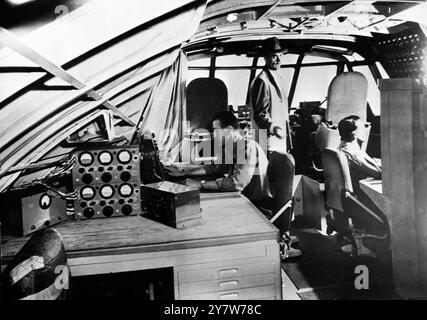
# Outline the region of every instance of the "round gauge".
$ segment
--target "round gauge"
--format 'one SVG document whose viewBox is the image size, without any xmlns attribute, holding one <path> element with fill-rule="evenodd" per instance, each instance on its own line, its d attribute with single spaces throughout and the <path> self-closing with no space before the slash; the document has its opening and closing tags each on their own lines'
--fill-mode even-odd
<svg viewBox="0 0 427 320">
<path fill-rule="evenodd" d="M 122 184 L 119 188 L 119 193 L 122 197 L 126 197 L 130 196 L 133 192 L 133 187 L 129 184 Z"/>
<path fill-rule="evenodd" d="M 78 159 L 80 164 L 84 166 L 89 166 L 93 163 L 94 159 L 92 154 L 88 152 L 84 152 L 80 154 Z"/>
<path fill-rule="evenodd" d="M 41 195 L 39 202 L 39 205 L 41 209 L 45 210 L 49 208 L 51 204 L 51 197 L 47 194 L 46 193 Z"/>
<path fill-rule="evenodd" d="M 98 157 L 99 162 L 103 165 L 107 165 L 111 163 L 113 159 L 113 158 L 110 152 L 106 151 L 101 151 Z"/>
<path fill-rule="evenodd" d="M 121 164 L 125 164 L 130 162 L 131 160 L 132 155 L 131 154 L 128 150 L 121 150 L 120 152 L 119 150 L 118 156 L 117 154 L 118 160 Z"/>
<path fill-rule="evenodd" d="M 108 185 L 105 185 L 100 188 L 100 193 L 102 197 L 107 199 L 111 198 L 114 194 L 114 190 L 112 186 Z"/>
<path fill-rule="evenodd" d="M 90 200 L 94 198 L 95 194 L 95 190 L 91 187 L 85 186 L 87 187 L 82 188 L 81 192 L 80 193 L 82 199 L 86 200 Z"/>
</svg>

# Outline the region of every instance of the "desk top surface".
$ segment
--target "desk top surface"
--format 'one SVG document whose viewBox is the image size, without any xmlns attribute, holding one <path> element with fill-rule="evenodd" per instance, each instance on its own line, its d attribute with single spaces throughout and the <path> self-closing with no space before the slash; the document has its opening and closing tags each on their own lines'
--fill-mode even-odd
<svg viewBox="0 0 427 320">
<path fill-rule="evenodd" d="M 360 180 L 359 183 L 361 189 L 375 204 L 387 217 L 386 202 L 386 197 L 383 195 L 382 180 L 375 179 L 371 178 L 367 178 L 367 179 Z"/>
<path fill-rule="evenodd" d="M 278 231 L 258 210 L 249 200 L 238 193 L 211 193 L 209 194 L 201 194 L 202 219 L 199 225 L 185 229 L 180 230 L 140 216 L 121 217 L 64 222 L 53 227 L 62 235 L 68 257 L 77 257 L 87 255 L 98 255 L 161 251 L 240 243 L 253 241 L 277 239 Z M 29 239 L 29 236 L 8 241 L 1 249 L 3 258 L 5 262 L 15 255 Z"/>
<path fill-rule="evenodd" d="M 375 179 L 371 178 L 367 178 L 367 179 L 360 180 L 359 183 L 362 189 L 365 187 L 371 189 L 376 192 L 380 194 L 382 194 L 382 180 Z"/>
</svg>

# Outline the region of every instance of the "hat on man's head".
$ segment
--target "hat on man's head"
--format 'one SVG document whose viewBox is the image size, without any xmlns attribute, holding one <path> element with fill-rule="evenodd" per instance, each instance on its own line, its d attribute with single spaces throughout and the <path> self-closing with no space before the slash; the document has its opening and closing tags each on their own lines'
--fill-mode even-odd
<svg viewBox="0 0 427 320">
<path fill-rule="evenodd" d="M 265 39 L 262 43 L 262 52 L 263 54 L 278 53 L 284 53 L 288 51 L 286 48 L 282 48 L 279 41 L 276 37 L 272 37 Z"/>
</svg>

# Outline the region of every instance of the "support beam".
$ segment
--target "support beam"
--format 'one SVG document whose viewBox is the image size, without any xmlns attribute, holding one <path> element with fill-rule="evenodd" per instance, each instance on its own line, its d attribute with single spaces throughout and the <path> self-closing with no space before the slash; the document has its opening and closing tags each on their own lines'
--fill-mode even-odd
<svg viewBox="0 0 427 320">
<path fill-rule="evenodd" d="M 295 91 L 301 67 L 302 62 L 304 58 L 304 55 L 300 55 L 297 60 L 295 69 L 291 85 L 288 97 L 288 107 L 290 110 Z"/>
<path fill-rule="evenodd" d="M 63 80 L 77 89 L 82 89 L 85 85 L 66 71 L 61 67 L 52 62 L 48 59 L 24 43 L 10 32 L 4 28 L 0 27 L 0 44 L 6 46 L 20 54 L 31 61 L 38 65 L 45 70 L 55 76 Z"/>
<path fill-rule="evenodd" d="M 231 66 L 219 66 L 215 67 L 216 71 L 221 70 L 253 70 L 262 69 L 265 67 L 261 66 L 233 66 L 229 65 Z M 339 64 L 340 62 L 336 61 L 338 62 L 327 62 L 307 63 L 301 64 L 301 67 L 307 67 L 330 66 L 334 66 Z M 191 66 L 187 68 L 190 70 L 209 70 L 209 67 L 205 66 Z M 367 65 L 370 63 L 365 61 L 361 61 L 359 62 L 352 63 L 353 66 L 358 66 Z M 298 65 L 296 64 L 284 64 L 280 67 L 284 69 L 289 68 L 294 68 Z M 344 61 L 347 63 L 348 60 Z"/>
<path fill-rule="evenodd" d="M 250 75 L 249 80 L 248 87 L 247 91 L 246 104 L 249 104 L 250 100 L 250 87 L 256 75 L 256 72 L 258 63 L 258 59 L 259 59 L 258 55 L 255 55 L 253 59 Z"/>
<path fill-rule="evenodd" d="M 271 22 L 270 23 L 276 24 L 282 28 L 284 28 L 288 31 L 289 31 L 293 30 L 289 27 L 280 23 L 273 19 L 267 19 Z"/>
<path fill-rule="evenodd" d="M 269 7 L 266 11 L 257 18 L 256 19 L 256 20 L 260 20 L 267 16 L 279 5 L 282 0 L 277 0 L 274 4 Z"/>
<path fill-rule="evenodd" d="M 35 63 L 48 72 L 57 77 L 63 80 L 77 89 L 81 89 L 86 86 L 61 67 L 56 65 L 52 62 L 21 41 L 10 32 L 0 26 L 0 43 L 8 47 Z M 109 101 L 106 98 L 102 105 L 113 112 L 113 114 L 117 116 L 132 126 L 136 126 L 136 124 Z M 90 97 L 97 101 L 104 98 L 93 89 L 86 94 Z"/>
<path fill-rule="evenodd" d="M 321 25 L 331 17 L 337 15 L 341 10 L 347 6 L 354 2 L 352 1 L 345 3 L 333 3 L 329 5 L 325 5 L 324 16 L 322 20 L 315 24 L 313 26 L 311 30 L 313 30 L 317 27 Z M 372 2 L 371 0 L 368 1 Z"/>
<path fill-rule="evenodd" d="M 215 76 L 216 57 L 217 56 L 213 55 L 210 60 L 209 74 L 209 78 L 214 78 Z"/>
</svg>

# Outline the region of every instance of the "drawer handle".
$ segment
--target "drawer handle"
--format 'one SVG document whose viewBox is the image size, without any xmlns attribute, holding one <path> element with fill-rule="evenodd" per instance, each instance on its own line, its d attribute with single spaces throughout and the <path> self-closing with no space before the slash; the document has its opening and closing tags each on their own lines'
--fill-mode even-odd
<svg viewBox="0 0 427 320">
<path fill-rule="evenodd" d="M 230 280 L 232 281 L 227 281 L 221 282 L 219 283 L 219 287 L 221 288 L 229 286 L 236 286 L 240 283 L 239 282 L 238 280 Z"/>
<path fill-rule="evenodd" d="M 223 269 L 218 271 L 218 274 L 221 276 L 233 275 L 239 272 L 238 268 L 232 268 L 230 269 Z"/>
<path fill-rule="evenodd" d="M 238 292 L 234 293 L 224 294 L 220 295 L 220 296 L 221 301 L 223 299 L 233 299 L 238 297 L 239 295 L 239 293 Z"/>
</svg>

